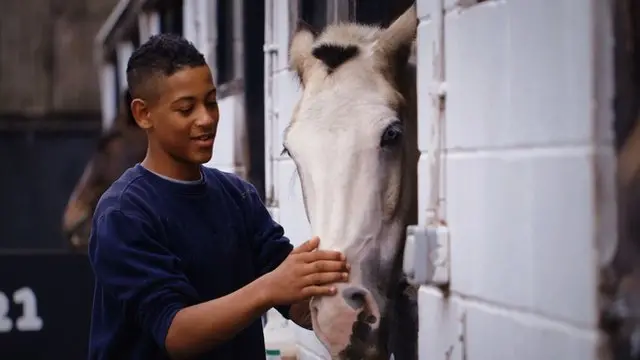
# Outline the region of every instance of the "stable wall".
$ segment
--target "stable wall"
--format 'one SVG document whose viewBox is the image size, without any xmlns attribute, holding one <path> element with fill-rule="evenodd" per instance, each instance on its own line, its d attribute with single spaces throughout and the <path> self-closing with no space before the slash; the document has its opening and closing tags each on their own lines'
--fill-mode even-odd
<svg viewBox="0 0 640 360">
<path fill-rule="evenodd" d="M 443 213 L 450 230 L 450 295 L 446 300 L 437 288 L 423 286 L 419 293 L 420 317 L 420 359 L 439 360 L 524 360 L 545 359 L 582 360 L 598 358 L 597 301 L 598 266 L 604 245 L 615 241 L 614 160 L 612 149 L 611 31 L 606 27 L 606 2 L 575 0 L 488 1 L 462 8 L 453 1 L 445 1 L 444 34 L 445 79 L 447 92 L 444 128 Z M 428 99 L 433 70 L 432 43 L 437 32 L 433 19 L 437 5 L 436 0 L 418 0 L 420 22 L 418 36 L 419 86 L 420 99 Z M 426 155 L 429 130 L 435 116 L 430 101 L 422 101 L 419 106 L 420 183 L 420 219 L 425 220 L 430 176 Z"/>
<path fill-rule="evenodd" d="M 243 175 L 239 157 L 241 153 L 242 141 L 240 137 L 243 132 L 241 128 L 244 114 L 244 103 L 241 94 L 227 96 L 218 100 L 220 119 L 218 124 L 212 159 L 204 165 L 209 167 L 213 167 L 219 170 Z"/>
</svg>

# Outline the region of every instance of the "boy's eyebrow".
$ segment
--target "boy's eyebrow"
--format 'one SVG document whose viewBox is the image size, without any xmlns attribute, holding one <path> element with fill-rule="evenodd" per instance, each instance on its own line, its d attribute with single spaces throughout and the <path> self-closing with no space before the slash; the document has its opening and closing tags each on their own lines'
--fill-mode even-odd
<svg viewBox="0 0 640 360">
<path fill-rule="evenodd" d="M 198 99 L 194 96 L 184 96 L 172 101 L 171 105 L 177 103 L 181 101 L 194 101 Z M 212 94 L 215 95 L 217 91 L 217 90 L 214 86 L 214 88 L 207 92 L 206 96 L 207 98 L 211 96 Z"/>
</svg>

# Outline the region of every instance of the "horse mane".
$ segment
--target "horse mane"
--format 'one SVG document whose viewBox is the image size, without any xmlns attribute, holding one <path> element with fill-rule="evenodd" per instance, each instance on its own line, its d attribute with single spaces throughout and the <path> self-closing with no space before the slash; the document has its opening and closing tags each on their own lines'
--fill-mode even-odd
<svg viewBox="0 0 640 360">
<path fill-rule="evenodd" d="M 112 141 L 123 136 L 125 131 L 133 127 L 137 128 L 138 127 L 131 111 L 130 105 L 132 101 L 132 97 L 127 87 L 122 94 L 118 113 L 115 118 L 113 126 L 101 134 L 98 140 L 96 147 L 96 152 L 103 152 Z"/>
<path fill-rule="evenodd" d="M 128 88 L 124 91 L 123 101 L 124 99 L 122 108 L 121 106 L 122 116 L 123 116 L 125 121 L 124 121 L 126 125 L 133 126 L 137 126 L 137 124 L 134 117 L 132 113 L 130 104 L 132 103 L 133 99 L 133 98 Z"/>
<path fill-rule="evenodd" d="M 121 93 L 120 102 L 117 114 L 114 120 L 114 127 L 121 128 L 125 129 L 129 127 L 138 127 L 130 107 L 131 103 L 133 99 L 131 94 L 128 88 Z"/>
<path fill-rule="evenodd" d="M 103 152 L 112 141 L 119 138 L 123 135 L 121 130 L 115 127 L 112 127 L 101 135 L 98 140 L 96 147 L 96 152 Z"/>
</svg>

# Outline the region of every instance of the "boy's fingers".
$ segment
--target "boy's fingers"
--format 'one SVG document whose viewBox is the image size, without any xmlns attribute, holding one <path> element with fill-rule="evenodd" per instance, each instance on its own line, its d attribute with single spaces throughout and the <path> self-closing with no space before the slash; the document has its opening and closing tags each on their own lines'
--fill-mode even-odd
<svg viewBox="0 0 640 360">
<path fill-rule="evenodd" d="M 336 261 L 345 261 L 346 259 L 344 255 L 340 252 L 331 250 L 318 250 L 311 253 L 309 255 L 309 261 L 335 260 Z"/>
<path fill-rule="evenodd" d="M 346 272 L 350 270 L 346 263 L 342 261 L 330 260 L 325 260 L 323 261 L 318 261 L 306 264 L 304 273 L 308 274 L 312 273 L 333 272 Z"/>
<path fill-rule="evenodd" d="M 297 247 L 292 250 L 291 254 L 307 253 L 308 252 L 312 251 L 318 247 L 319 243 L 319 238 L 315 235 L 313 238 L 303 243 Z"/>
<path fill-rule="evenodd" d="M 326 272 L 324 273 L 316 273 L 310 274 L 306 276 L 306 284 L 313 285 L 323 285 L 330 284 L 338 282 L 344 282 L 348 280 L 348 274 L 344 272 Z"/>
<path fill-rule="evenodd" d="M 337 291 L 335 287 L 329 286 L 317 286 L 313 285 L 315 286 L 309 286 L 303 289 L 303 296 L 306 298 L 310 298 L 316 296 L 330 296 L 335 295 Z"/>
</svg>

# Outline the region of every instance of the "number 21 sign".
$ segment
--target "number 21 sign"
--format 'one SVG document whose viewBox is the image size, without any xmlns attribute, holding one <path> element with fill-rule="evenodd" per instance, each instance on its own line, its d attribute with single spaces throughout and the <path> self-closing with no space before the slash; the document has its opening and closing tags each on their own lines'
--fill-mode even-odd
<svg viewBox="0 0 640 360">
<path fill-rule="evenodd" d="M 27 287 L 22 287 L 10 294 L 0 291 L 0 333 L 6 333 L 15 330 L 23 332 L 30 331 L 40 331 L 43 327 L 43 319 L 38 315 L 37 304 L 37 299 L 35 294 L 31 288 Z M 22 308 L 18 315 L 14 320 L 8 315 L 11 308 L 12 303 Z"/>
</svg>

